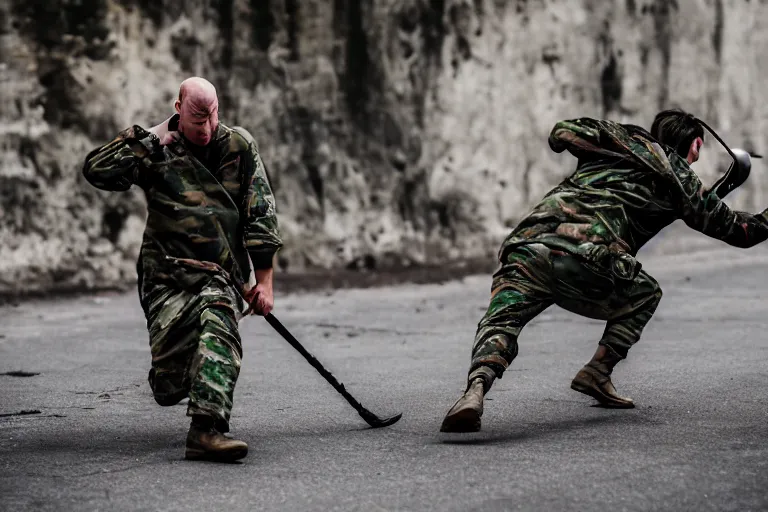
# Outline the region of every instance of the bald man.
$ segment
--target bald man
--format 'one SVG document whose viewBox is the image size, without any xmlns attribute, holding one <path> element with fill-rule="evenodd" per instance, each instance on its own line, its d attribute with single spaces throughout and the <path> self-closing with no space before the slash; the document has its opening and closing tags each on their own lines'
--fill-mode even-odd
<svg viewBox="0 0 768 512">
<path fill-rule="evenodd" d="M 121 131 L 112 141 L 95 149 L 86 156 L 83 173 L 88 182 L 102 191 L 127 191 L 135 184 L 144 190 L 149 210 L 137 268 L 140 302 L 147 320 L 152 361 L 148 379 L 157 404 L 170 407 L 189 397 L 187 415 L 192 418 L 186 444 L 186 458 L 229 462 L 247 456 L 247 443 L 224 436 L 228 431 L 234 391 L 241 365 L 242 347 L 237 321 L 248 304 L 256 314 L 265 315 L 273 308 L 273 258 L 282 245 L 277 222 L 274 197 L 256 143 L 244 128 L 230 128 L 219 122 L 217 93 L 211 82 L 195 76 L 181 83 L 175 114 L 162 123 L 148 130 L 136 125 Z"/>
</svg>

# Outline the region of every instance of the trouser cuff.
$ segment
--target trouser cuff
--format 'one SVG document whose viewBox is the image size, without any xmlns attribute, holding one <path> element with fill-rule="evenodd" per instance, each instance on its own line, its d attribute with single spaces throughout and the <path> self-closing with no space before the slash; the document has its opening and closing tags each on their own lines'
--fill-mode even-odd
<svg viewBox="0 0 768 512">
<path fill-rule="evenodd" d="M 622 360 L 627 358 L 630 346 L 623 343 L 617 343 L 616 341 L 608 339 L 610 340 L 601 340 L 598 344 L 605 347 L 609 352 L 611 356 Z"/>
<path fill-rule="evenodd" d="M 470 371 L 467 382 L 467 390 L 469 389 L 469 385 L 477 378 L 483 379 L 484 393 L 488 392 L 497 376 L 497 372 L 490 366 L 480 366 Z"/>
<path fill-rule="evenodd" d="M 194 423 L 198 424 L 202 422 L 209 424 L 212 423 L 214 428 L 221 433 L 227 433 L 230 429 L 228 415 L 221 411 L 216 411 L 198 407 L 190 402 L 187 412 L 187 416 L 192 417 Z"/>
</svg>

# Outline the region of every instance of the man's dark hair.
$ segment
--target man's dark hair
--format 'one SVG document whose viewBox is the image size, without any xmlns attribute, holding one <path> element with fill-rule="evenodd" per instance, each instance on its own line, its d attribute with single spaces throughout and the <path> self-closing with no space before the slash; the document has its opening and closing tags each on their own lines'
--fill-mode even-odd
<svg viewBox="0 0 768 512">
<path fill-rule="evenodd" d="M 687 158 L 690 147 L 693 142 L 697 137 L 704 138 L 704 129 L 700 123 L 695 120 L 694 116 L 679 109 L 669 109 L 659 112 L 656 116 L 651 128 L 651 134 L 655 139 L 664 144 L 671 147 L 677 154 L 683 158 Z"/>
</svg>

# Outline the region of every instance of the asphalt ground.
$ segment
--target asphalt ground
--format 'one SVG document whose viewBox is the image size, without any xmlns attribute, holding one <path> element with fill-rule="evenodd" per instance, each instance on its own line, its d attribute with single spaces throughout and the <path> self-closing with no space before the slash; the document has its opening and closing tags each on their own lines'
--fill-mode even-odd
<svg viewBox="0 0 768 512">
<path fill-rule="evenodd" d="M 144 319 L 134 293 L 24 302 L 0 308 L 0 507 L 4 510 L 544 510 L 768 511 L 768 302 L 768 251 L 760 247 L 747 251 L 707 242 L 696 253 L 666 256 L 652 252 L 641 261 L 665 290 L 662 301 L 641 340 L 613 373 L 618 392 L 632 397 L 639 406 L 631 410 L 607 410 L 569 388 L 571 378 L 593 353 L 605 324 L 552 307 L 523 330 L 518 358 L 486 398 L 482 432 L 471 434 L 440 434 L 440 420 L 463 389 L 475 326 L 488 303 L 490 273 L 429 285 L 416 284 L 284 294 L 277 296 L 275 314 L 366 407 L 383 416 L 403 412 L 403 419 L 389 428 L 373 430 L 262 318 L 249 317 L 240 324 L 245 354 L 233 410 L 232 435 L 249 442 L 249 457 L 234 465 L 183 460 L 187 421 L 184 405 L 162 408 L 155 404 L 146 381 L 150 353 Z"/>
</svg>

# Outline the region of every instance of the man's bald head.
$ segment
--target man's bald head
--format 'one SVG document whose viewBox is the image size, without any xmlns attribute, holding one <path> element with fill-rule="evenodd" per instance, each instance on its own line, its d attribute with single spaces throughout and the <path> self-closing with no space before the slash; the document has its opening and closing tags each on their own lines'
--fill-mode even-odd
<svg viewBox="0 0 768 512">
<path fill-rule="evenodd" d="M 179 96 L 175 106 L 180 117 L 179 124 L 179 131 L 192 143 L 201 146 L 207 145 L 211 140 L 218 125 L 218 100 L 215 87 L 208 81 L 200 77 L 191 77 L 182 82 L 179 89 Z"/>
</svg>

